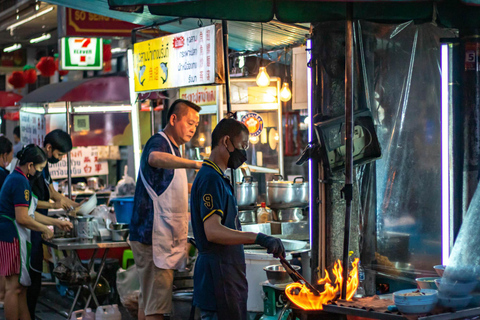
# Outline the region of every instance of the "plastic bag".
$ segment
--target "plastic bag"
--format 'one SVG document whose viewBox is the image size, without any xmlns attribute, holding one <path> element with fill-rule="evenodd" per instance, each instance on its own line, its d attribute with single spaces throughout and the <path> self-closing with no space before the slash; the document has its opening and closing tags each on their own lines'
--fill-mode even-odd
<svg viewBox="0 0 480 320">
<path fill-rule="evenodd" d="M 129 176 L 128 175 L 128 166 L 125 166 L 124 171 L 124 175 L 121 180 L 120 179 L 116 186 L 115 193 L 116 197 L 130 196 L 135 194 L 135 182 L 133 178 Z"/>
<path fill-rule="evenodd" d="M 117 289 L 121 302 L 127 309 L 132 316 L 137 317 L 138 309 L 138 298 L 140 291 L 140 283 L 137 270 L 136 265 L 132 265 L 126 270 L 121 268 L 117 271 L 117 275 L 116 279 Z"/>
<path fill-rule="evenodd" d="M 88 283 L 90 280 L 90 276 L 87 270 L 81 263 L 81 262 L 76 254 L 72 254 L 60 260 L 57 265 L 53 271 L 53 274 L 61 281 L 67 284 L 72 285 L 76 285 Z"/>
</svg>

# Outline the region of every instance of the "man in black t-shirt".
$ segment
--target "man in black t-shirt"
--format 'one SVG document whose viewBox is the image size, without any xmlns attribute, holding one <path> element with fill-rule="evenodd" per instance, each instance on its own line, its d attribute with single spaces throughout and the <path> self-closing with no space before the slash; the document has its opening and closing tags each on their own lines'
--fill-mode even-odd
<svg viewBox="0 0 480 320">
<path fill-rule="evenodd" d="M 78 207 L 80 205 L 59 193 L 54 189 L 49 171 L 48 164 L 44 169 L 41 176 L 31 182 L 32 188 L 32 193 L 38 197 L 37 212 L 48 216 L 48 209 L 58 209 L 62 208 L 68 210 Z M 35 319 L 35 309 L 41 286 L 41 274 L 43 266 L 43 253 L 41 233 L 33 231 L 31 233 L 31 241 L 32 245 L 30 267 L 30 277 L 32 281 L 31 285 L 27 290 L 27 302 L 30 313 L 32 319 Z M 47 155 L 48 159 L 48 163 L 55 164 L 62 160 L 65 155 L 72 150 L 72 141 L 69 134 L 61 130 L 57 129 L 52 131 L 45 136 L 44 145 L 43 149 Z"/>
</svg>

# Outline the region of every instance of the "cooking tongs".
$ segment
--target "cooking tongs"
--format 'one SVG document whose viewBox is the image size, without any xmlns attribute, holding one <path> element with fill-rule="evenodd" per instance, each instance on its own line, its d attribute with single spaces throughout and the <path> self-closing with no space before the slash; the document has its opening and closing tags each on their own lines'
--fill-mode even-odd
<svg viewBox="0 0 480 320">
<path fill-rule="evenodd" d="M 311 284 L 300 274 L 296 271 L 286 259 L 282 256 L 279 257 L 281 263 L 287 272 L 294 282 L 298 282 L 306 286 L 314 295 L 319 296 L 320 296 L 320 292 Z"/>
</svg>

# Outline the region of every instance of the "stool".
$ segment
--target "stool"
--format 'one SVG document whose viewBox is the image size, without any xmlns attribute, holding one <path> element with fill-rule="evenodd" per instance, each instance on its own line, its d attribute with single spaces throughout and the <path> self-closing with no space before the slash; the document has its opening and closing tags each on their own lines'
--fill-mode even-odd
<svg viewBox="0 0 480 320">
<path fill-rule="evenodd" d="M 125 269 L 126 269 L 132 265 L 134 264 L 134 259 L 132 250 L 128 249 L 125 249 L 123 255 L 122 268 Z"/>
</svg>

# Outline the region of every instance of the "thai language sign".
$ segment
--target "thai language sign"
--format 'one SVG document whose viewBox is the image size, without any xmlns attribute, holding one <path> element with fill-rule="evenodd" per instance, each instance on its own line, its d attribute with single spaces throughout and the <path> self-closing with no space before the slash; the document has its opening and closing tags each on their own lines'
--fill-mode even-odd
<svg viewBox="0 0 480 320">
<path fill-rule="evenodd" d="M 200 106 L 216 105 L 217 101 L 216 102 L 217 92 L 217 86 L 199 86 L 195 87 L 180 88 L 180 98 L 186 100 L 190 101 Z"/>
<path fill-rule="evenodd" d="M 218 60 L 216 47 L 217 43 L 216 36 L 217 25 L 213 25 L 205 27 L 133 44 L 134 45 L 134 55 L 135 89 L 138 92 L 215 83 L 216 75 L 216 68 Z"/>
<path fill-rule="evenodd" d="M 36 114 L 20 111 L 20 129 L 21 143 L 24 145 L 30 144 L 32 143 L 43 147 L 43 143 L 46 132 L 46 124 L 45 115 L 41 114 Z"/>
<path fill-rule="evenodd" d="M 61 39 L 61 69 L 66 70 L 101 70 L 103 67 L 103 42 L 101 38 L 86 38 L 66 37 Z"/>
<path fill-rule="evenodd" d="M 124 37 L 130 37 L 133 28 L 142 27 L 139 25 L 89 12 L 87 12 L 70 8 L 66 8 L 66 32 L 67 36 L 82 36 L 105 37 L 117 36 Z M 156 30 L 155 31 L 156 36 L 160 32 L 161 35 L 169 33 Z"/>
<path fill-rule="evenodd" d="M 103 175 L 108 175 L 108 161 L 99 161 L 98 148 L 96 147 L 79 147 L 73 149 L 70 154 L 71 156 L 71 177 L 83 177 Z M 67 157 L 64 157 L 63 160 L 55 164 L 49 164 L 49 169 L 52 179 L 67 178 Z"/>
</svg>

